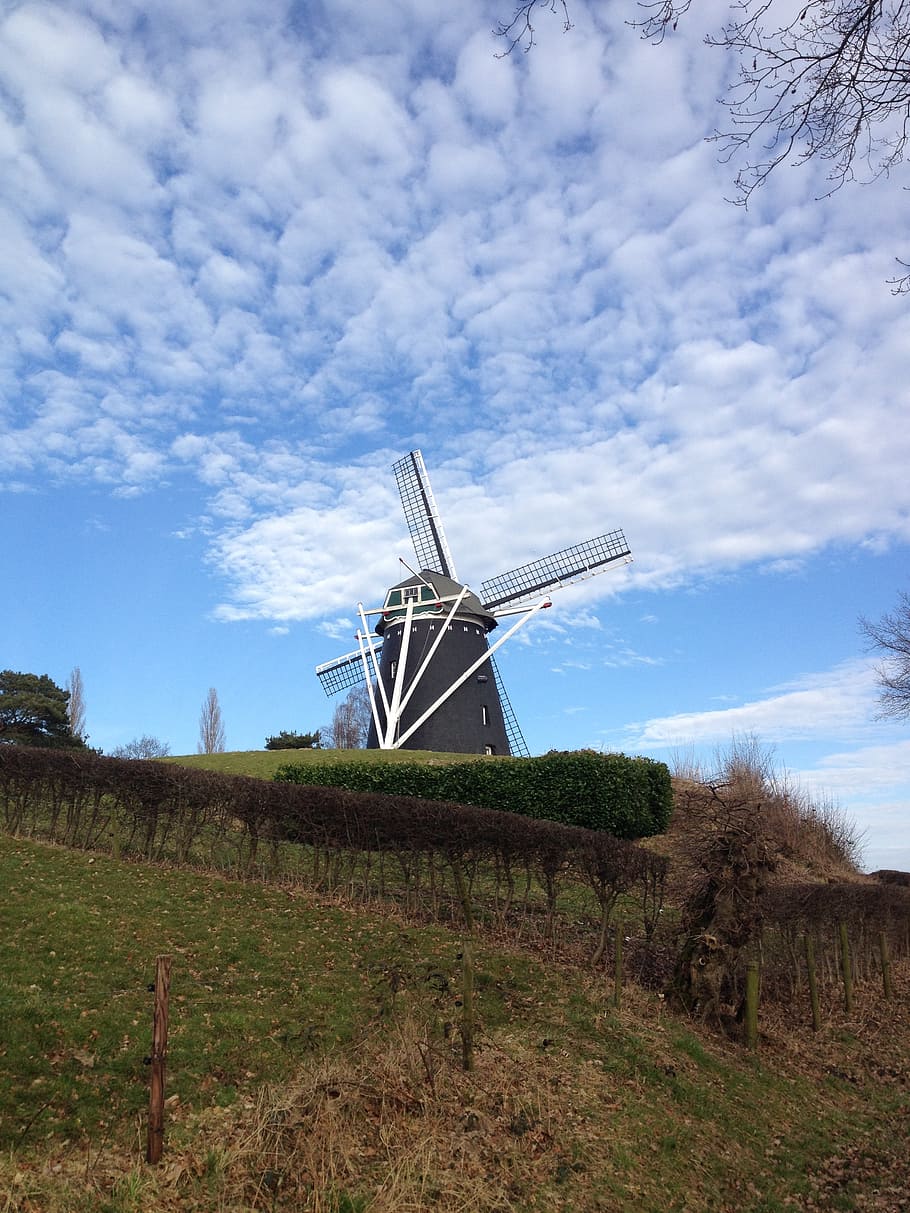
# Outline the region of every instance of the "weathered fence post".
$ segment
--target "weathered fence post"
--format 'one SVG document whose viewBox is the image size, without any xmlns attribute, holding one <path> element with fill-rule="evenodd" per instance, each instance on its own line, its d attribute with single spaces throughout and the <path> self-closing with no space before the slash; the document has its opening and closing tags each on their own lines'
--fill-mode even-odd
<svg viewBox="0 0 910 1213">
<path fill-rule="evenodd" d="M 147 1162 L 156 1165 L 162 1156 L 164 1133 L 164 1097 L 168 1031 L 169 996 L 171 957 L 160 955 L 156 959 L 156 973 L 154 987 L 154 1001 L 152 1047 L 150 1058 L 151 1070 L 149 1118 L 147 1144 Z"/>
<path fill-rule="evenodd" d="M 613 1002 L 615 1010 L 620 1010 L 621 1003 L 623 979 L 623 929 L 621 916 L 617 916 L 615 927 L 614 985 Z"/>
<path fill-rule="evenodd" d="M 853 1007 L 852 980 L 853 976 L 848 933 L 846 922 L 842 921 L 839 924 L 841 966 L 844 991 L 844 1006 L 846 1014 L 851 1014 Z"/>
<path fill-rule="evenodd" d="M 879 935 L 879 946 L 884 996 L 889 1002 L 893 996 L 893 992 L 891 972 L 891 960 L 888 940 L 885 930 L 880 930 Z"/>
<path fill-rule="evenodd" d="M 474 1029 L 475 1025 L 474 1006 L 474 977 L 473 956 L 470 938 L 465 937 L 462 953 L 462 1015 L 461 1032 L 463 1069 L 467 1072 L 474 1071 Z"/>
<path fill-rule="evenodd" d="M 122 845 L 122 834 L 119 809 L 119 805 L 115 803 L 112 808 L 110 821 L 111 825 L 112 854 L 114 859 L 118 861 L 121 857 Z"/>
<path fill-rule="evenodd" d="M 804 937 L 805 952 L 812 1017 L 812 1023 L 813 1031 L 818 1032 L 821 1026 L 816 966 L 813 939 L 807 933 Z"/>
<path fill-rule="evenodd" d="M 465 937 L 462 950 L 462 1014 L 461 1033 L 463 1070 L 471 1072 L 474 1068 L 474 972 L 471 939 L 474 928 L 474 923 L 470 897 L 459 858 L 453 854 L 449 856 L 458 895 L 465 921 Z"/>
<path fill-rule="evenodd" d="M 759 963 L 753 960 L 748 963 L 746 975 L 746 1000 L 745 1009 L 746 1041 L 749 1048 L 753 1050 L 757 1048 L 758 1038 Z"/>
</svg>

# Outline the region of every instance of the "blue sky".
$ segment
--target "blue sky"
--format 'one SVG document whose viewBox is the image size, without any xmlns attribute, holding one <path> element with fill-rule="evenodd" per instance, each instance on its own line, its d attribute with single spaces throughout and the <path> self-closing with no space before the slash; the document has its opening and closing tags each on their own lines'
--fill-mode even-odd
<svg viewBox="0 0 910 1213">
<path fill-rule="evenodd" d="M 535 52 L 496 59 L 495 3 L 179 3 L 9 3 L 0 24 L 0 557 L 5 574 L 2 666 L 66 679 L 77 664 L 84 679 L 90 742 L 107 750 L 146 733 L 193 753 L 203 698 L 216 686 L 231 749 L 261 748 L 268 733 L 316 728 L 332 715 L 312 668 L 352 646 L 357 601 L 376 605 L 410 551 L 390 464 L 414 446 L 423 450 L 460 576 L 471 584 L 580 539 L 622 526 L 636 562 L 563 593 L 502 652 L 501 668 L 531 751 L 589 746 L 699 759 L 709 771 L 733 735 L 754 734 L 805 787 L 838 801 L 866 833 L 866 866 L 910 867 L 910 726 L 876 721 L 874 673 L 856 618 L 881 616 L 908 585 L 910 427 L 907 422 L 910 305 L 885 285 L 910 248 L 901 175 L 824 198 L 823 171 L 812 164 L 779 172 L 745 210 L 728 204 L 734 170 L 705 139 L 725 121 L 716 99 L 737 65 L 701 41 L 723 6 L 704 4 L 662 48 L 640 42 L 621 7 L 573 2 L 574 30 L 541 13 Z"/>
</svg>

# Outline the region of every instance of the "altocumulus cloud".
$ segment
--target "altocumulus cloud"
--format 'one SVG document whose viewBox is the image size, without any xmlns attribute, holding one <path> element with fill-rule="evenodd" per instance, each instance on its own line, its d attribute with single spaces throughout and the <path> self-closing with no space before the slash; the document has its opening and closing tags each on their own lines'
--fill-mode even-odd
<svg viewBox="0 0 910 1213">
<path fill-rule="evenodd" d="M 317 29 L 292 6 L 156 6 L 153 12 L 86 1 L 72 6 L 22 3 L 0 25 L 0 127 L 4 432 L 0 479 L 21 486 L 30 477 L 78 478 L 134 494 L 182 478 L 201 486 L 213 566 L 224 575 L 223 619 L 332 617 L 389 577 L 380 551 L 402 544 L 386 470 L 394 453 L 420 443 L 431 449 L 453 543 L 474 579 L 619 523 L 634 540 L 633 583 L 656 588 L 757 563 L 806 558 L 833 545 L 908 538 L 910 428 L 891 423 L 903 406 L 908 309 L 885 290 L 902 199 L 884 183 L 816 205 L 813 168 L 772 181 L 748 215 L 723 203 L 726 173 L 706 145 L 727 68 L 690 22 L 666 48 L 643 45 L 605 5 L 576 13 L 576 29 L 531 55 L 495 60 L 487 10 L 471 1 L 442 16 L 414 3 L 384 14 L 336 5 Z"/>
</svg>

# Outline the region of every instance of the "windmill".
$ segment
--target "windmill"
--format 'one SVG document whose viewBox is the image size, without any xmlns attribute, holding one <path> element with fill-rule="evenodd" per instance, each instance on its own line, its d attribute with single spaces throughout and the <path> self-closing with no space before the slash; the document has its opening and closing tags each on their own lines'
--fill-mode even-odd
<svg viewBox="0 0 910 1213">
<path fill-rule="evenodd" d="M 382 606 L 368 611 L 359 603 L 358 648 L 315 668 L 327 696 L 366 681 L 372 716 L 368 748 L 410 748 L 462 753 L 529 754 L 494 661 L 495 652 L 541 610 L 551 606 L 548 591 L 575 583 L 633 559 L 620 529 L 579 543 L 483 582 L 480 596 L 458 581 L 421 452 L 415 449 L 392 466 L 417 559 L 417 571 L 401 561 L 411 575 L 388 590 Z M 501 636 L 491 642 L 488 638 L 504 618 L 511 621 Z M 372 629 L 367 617 L 378 617 Z"/>
</svg>

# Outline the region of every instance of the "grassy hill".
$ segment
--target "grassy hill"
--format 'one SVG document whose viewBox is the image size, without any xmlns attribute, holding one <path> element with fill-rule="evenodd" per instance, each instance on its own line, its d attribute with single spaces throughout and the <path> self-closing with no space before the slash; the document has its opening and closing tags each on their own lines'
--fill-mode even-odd
<svg viewBox="0 0 910 1213">
<path fill-rule="evenodd" d="M 603 972 L 591 975 L 486 935 L 475 942 L 475 988 L 480 1024 L 474 1073 L 460 1069 L 460 936 L 457 930 L 413 924 L 392 909 L 348 904 L 344 897 L 225 879 L 199 871 L 144 865 L 0 834 L 0 1210 L 10 1213 L 136 1213 L 140 1210 L 312 1210 L 316 1213 L 389 1213 L 393 1210 L 772 1211 L 790 1209 L 899 1210 L 907 1204 L 909 973 L 896 971 L 897 999 L 885 1007 L 871 983 L 860 987 L 850 1020 L 832 1002 L 817 1035 L 806 1026 L 807 1008 L 764 1012 L 756 1055 L 668 1012 L 660 996 L 628 982 L 618 1012 Z M 165 1164 L 153 1170 L 142 1164 L 154 957 L 173 955 Z M 254 757 L 287 760 L 283 751 Z"/>
<path fill-rule="evenodd" d="M 483 755 L 445 753 L 411 750 L 376 750 L 358 749 L 338 750 L 316 749 L 287 749 L 274 751 L 241 751 L 202 755 L 175 756 L 165 760 L 187 766 L 217 771 L 223 774 L 240 775 L 271 779 L 278 768 L 289 763 L 324 762 L 329 759 L 334 761 L 399 762 L 423 762 L 437 764 L 459 761 L 505 761 L 502 757 L 497 758 Z"/>
</svg>

